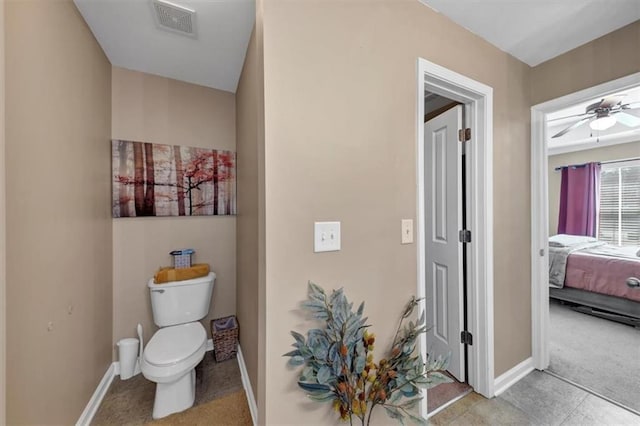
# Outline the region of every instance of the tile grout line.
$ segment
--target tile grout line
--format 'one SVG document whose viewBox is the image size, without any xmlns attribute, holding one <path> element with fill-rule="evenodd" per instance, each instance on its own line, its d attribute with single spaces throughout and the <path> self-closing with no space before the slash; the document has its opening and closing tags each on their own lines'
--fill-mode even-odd
<svg viewBox="0 0 640 426">
<path fill-rule="evenodd" d="M 559 426 L 566 424 L 566 423 L 570 417 L 580 409 L 587 399 L 589 395 L 588 391 L 582 401 L 571 411 L 564 417 L 558 425 Z"/>
<path fill-rule="evenodd" d="M 606 401 L 623 409 L 630 412 L 635 415 L 640 416 L 640 412 L 639 412 L 616 401 L 610 398 L 596 392 L 586 387 L 571 380 L 561 376 L 549 370 L 543 370 L 543 372 L 549 375 L 565 382 L 584 391 L 589 394 Z M 583 403 L 581 402 L 579 405 Z M 565 418 L 563 421 L 567 419 Z"/>
<path fill-rule="evenodd" d="M 530 419 L 533 424 L 537 424 L 537 419 L 538 409 L 532 412 L 529 408 L 523 406 L 520 398 L 516 398 L 513 400 L 505 399 L 504 394 L 497 398 L 499 398 L 511 405 L 526 415 L 526 417 Z M 563 417 L 561 417 L 562 413 L 559 413 L 554 419 L 562 418 L 559 422 L 551 421 L 550 424 L 559 426 L 565 422 L 568 418 L 584 401 L 588 395 L 584 390 L 580 389 L 585 394 L 576 399 L 578 401 L 573 409 L 569 410 L 567 414 Z M 544 377 L 544 370 L 533 370 L 536 372 L 536 376 L 540 377 L 542 381 L 547 381 L 550 379 Z M 535 384 L 527 384 L 526 386 L 531 389 L 535 389 L 541 392 L 545 392 L 543 388 L 538 386 Z M 553 375 L 549 375 L 549 377 L 554 377 Z M 570 387 L 573 384 L 569 383 Z"/>
<path fill-rule="evenodd" d="M 504 396 L 506 392 L 498 396 L 493 399 L 499 400 L 509 405 L 523 414 L 526 418 L 531 420 L 533 424 L 536 417 L 532 414 L 524 407 L 523 407 L 518 399 L 513 400 L 509 400 L 506 398 Z M 526 385 L 531 388 L 533 386 Z"/>
<path fill-rule="evenodd" d="M 518 411 L 530 421 L 531 425 L 535 425 L 536 423 L 537 418 L 533 415 L 531 414 L 522 407 L 519 405 L 511 401 L 509 401 L 503 398 L 497 397 L 503 402 L 509 405 Z"/>
<path fill-rule="evenodd" d="M 560 426 L 564 424 L 578 409 L 585 402 L 589 395 L 589 393 L 585 391 L 585 394 L 577 405 L 564 416 L 558 424 L 558 426 Z M 574 384 L 570 383 L 568 383 L 572 385 Z M 584 392 L 584 389 L 580 389 L 583 390 Z"/>
</svg>

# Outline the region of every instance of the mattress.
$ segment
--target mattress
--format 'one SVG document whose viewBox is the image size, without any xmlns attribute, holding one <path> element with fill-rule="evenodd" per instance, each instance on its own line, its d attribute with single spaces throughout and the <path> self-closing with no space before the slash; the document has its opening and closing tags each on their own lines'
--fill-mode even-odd
<svg viewBox="0 0 640 426">
<path fill-rule="evenodd" d="M 565 279 L 565 287 L 580 289 L 602 294 L 620 297 L 640 302 L 640 288 L 632 288 L 626 285 L 626 280 L 630 277 L 640 277 L 640 258 L 624 257 L 616 257 L 604 254 L 589 253 L 578 251 L 568 255 Z"/>
</svg>

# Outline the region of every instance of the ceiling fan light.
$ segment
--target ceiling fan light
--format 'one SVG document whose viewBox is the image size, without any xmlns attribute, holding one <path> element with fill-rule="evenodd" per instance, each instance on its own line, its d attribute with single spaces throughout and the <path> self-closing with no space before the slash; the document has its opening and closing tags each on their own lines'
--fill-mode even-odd
<svg viewBox="0 0 640 426">
<path fill-rule="evenodd" d="M 605 130 L 610 128 L 616 124 L 616 118 L 610 115 L 605 115 L 597 118 L 589 123 L 591 129 L 600 131 Z"/>
</svg>

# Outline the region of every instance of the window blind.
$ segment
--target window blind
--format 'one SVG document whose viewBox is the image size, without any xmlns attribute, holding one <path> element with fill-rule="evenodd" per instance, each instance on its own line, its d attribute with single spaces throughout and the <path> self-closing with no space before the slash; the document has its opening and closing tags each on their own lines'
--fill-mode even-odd
<svg viewBox="0 0 640 426">
<path fill-rule="evenodd" d="M 640 162 L 635 161 L 610 164 L 603 164 L 601 169 L 600 190 L 600 207 L 598 229 L 598 239 L 617 245 L 640 245 Z"/>
</svg>

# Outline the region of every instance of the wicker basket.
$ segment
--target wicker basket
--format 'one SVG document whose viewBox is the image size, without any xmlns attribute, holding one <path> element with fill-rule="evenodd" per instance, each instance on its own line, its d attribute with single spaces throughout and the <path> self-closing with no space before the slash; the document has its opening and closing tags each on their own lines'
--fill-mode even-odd
<svg viewBox="0 0 640 426">
<path fill-rule="evenodd" d="M 237 350 L 237 346 L 239 329 L 236 317 L 232 315 L 232 316 L 215 319 L 211 321 L 211 326 L 212 338 L 214 349 L 214 354 L 216 362 L 223 361 L 235 357 Z"/>
</svg>

